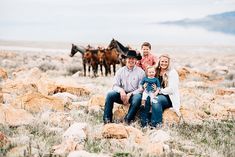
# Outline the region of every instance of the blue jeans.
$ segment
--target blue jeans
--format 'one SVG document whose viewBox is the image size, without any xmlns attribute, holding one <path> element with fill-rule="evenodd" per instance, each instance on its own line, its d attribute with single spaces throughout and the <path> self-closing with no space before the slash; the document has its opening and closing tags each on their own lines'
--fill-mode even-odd
<svg viewBox="0 0 235 157">
<path fill-rule="evenodd" d="M 112 122 L 113 112 L 112 113 L 114 102 L 121 104 L 123 104 L 122 99 L 121 101 L 120 93 L 119 93 L 115 91 L 112 91 L 108 93 L 106 97 L 105 104 L 103 119 L 105 123 L 108 122 Z M 124 119 L 127 123 L 129 123 L 136 118 L 135 117 L 135 116 L 137 112 L 138 111 L 141 104 L 141 99 L 142 95 L 140 93 L 132 96 L 131 97 L 129 100 L 130 106 L 127 114 Z"/>
<path fill-rule="evenodd" d="M 144 108 L 141 108 L 140 113 L 141 126 L 144 127 L 148 125 L 146 124 L 150 123 L 151 126 L 156 127 L 157 125 L 162 123 L 162 115 L 164 110 L 168 108 L 172 107 L 172 103 L 168 95 L 157 95 L 157 103 L 152 103 L 152 113 L 149 113 L 150 105 L 150 100 L 149 96 L 147 100 Z"/>
</svg>

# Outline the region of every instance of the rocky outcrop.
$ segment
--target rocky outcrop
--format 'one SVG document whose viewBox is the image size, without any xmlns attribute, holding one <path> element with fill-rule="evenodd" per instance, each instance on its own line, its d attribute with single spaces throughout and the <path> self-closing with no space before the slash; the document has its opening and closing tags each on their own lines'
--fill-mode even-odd
<svg viewBox="0 0 235 157">
<path fill-rule="evenodd" d="M 72 151 L 78 150 L 82 150 L 84 147 L 85 141 L 87 138 L 87 124 L 85 123 L 73 123 L 63 134 L 62 139 L 62 143 L 58 145 L 54 146 L 53 147 L 53 154 L 58 155 L 64 155 Z"/>
<path fill-rule="evenodd" d="M 5 69 L 4 71 L 4 69 L 0 67 L 0 80 L 3 79 L 4 80 L 8 79 L 8 75 L 6 71 Z"/>
<path fill-rule="evenodd" d="M 73 86 L 69 86 L 57 84 L 49 84 L 48 87 L 48 95 L 50 95 L 60 92 L 65 92 L 70 93 L 74 95 L 81 96 L 86 96 L 90 94 L 90 91 L 89 90 L 84 88 L 85 87 Z"/>
<path fill-rule="evenodd" d="M 102 132 L 102 136 L 105 138 L 112 138 L 119 139 L 126 138 L 128 137 L 128 133 L 124 125 L 123 124 L 119 124 L 111 123 L 110 124 L 106 124 L 103 128 Z"/>
<path fill-rule="evenodd" d="M 181 67 L 183 68 L 180 68 L 177 70 L 179 75 L 180 80 L 184 80 L 189 77 L 198 78 L 200 78 L 204 80 L 208 80 L 211 76 L 211 74 L 201 72 L 194 70 L 190 68 L 185 67 Z"/>
<path fill-rule="evenodd" d="M 177 112 L 175 112 L 171 109 L 166 109 L 165 111 L 164 109 L 163 116 L 163 124 L 166 125 L 178 124 L 180 121 L 180 117 L 175 113 Z"/>
<path fill-rule="evenodd" d="M 10 141 L 4 133 L 0 132 L 0 148 L 4 148 L 8 147 L 8 146 L 10 143 Z"/>
<path fill-rule="evenodd" d="M 86 151 L 82 150 L 78 151 L 74 151 L 69 153 L 68 157 L 110 157 L 110 156 L 106 154 L 102 154 L 90 153 Z"/>
<path fill-rule="evenodd" d="M 2 88 L 0 86 L 0 104 L 3 103 L 3 97 Z"/>
<path fill-rule="evenodd" d="M 93 95 L 90 99 L 88 103 L 88 108 L 94 106 L 104 107 L 105 103 L 105 97 L 102 95 L 96 94 L 98 95 Z"/>
<path fill-rule="evenodd" d="M 64 104 L 62 99 L 50 96 L 46 96 L 41 94 L 42 93 L 35 92 L 34 93 L 30 93 L 23 96 L 18 97 L 15 101 L 14 105 L 19 108 L 21 108 L 27 110 L 31 112 L 39 112 L 49 110 L 60 111 L 64 111 L 64 109 L 66 104 Z"/>
<path fill-rule="evenodd" d="M 5 93 L 11 94 L 13 96 L 19 96 L 24 95 L 28 93 L 37 92 L 38 90 L 37 86 L 35 85 L 37 84 L 25 83 L 22 82 L 9 80 L 3 85 L 2 90 Z"/>
<path fill-rule="evenodd" d="M 114 109 L 113 118 L 114 121 L 119 122 L 123 122 L 124 118 L 128 111 L 129 105 L 127 106 L 122 105 L 118 104 L 118 107 Z"/>
<path fill-rule="evenodd" d="M 217 89 L 215 93 L 215 94 L 220 95 L 224 96 L 222 95 L 228 95 L 235 94 L 235 90 L 233 89 Z"/>
<path fill-rule="evenodd" d="M 0 123 L 2 124 L 6 124 L 12 126 L 26 125 L 32 123 L 34 119 L 33 115 L 26 111 L 27 110 L 21 109 L 17 109 L 13 107 L 10 105 L 6 105 L 0 104 Z"/>
</svg>

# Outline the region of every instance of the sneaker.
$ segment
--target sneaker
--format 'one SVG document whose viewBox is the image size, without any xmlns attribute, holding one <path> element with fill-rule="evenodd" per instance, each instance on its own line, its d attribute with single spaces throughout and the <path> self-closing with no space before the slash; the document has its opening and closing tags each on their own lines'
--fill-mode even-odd
<svg viewBox="0 0 235 157">
<path fill-rule="evenodd" d="M 158 102 L 157 98 L 153 98 L 152 101 L 152 103 L 157 103 Z"/>
</svg>

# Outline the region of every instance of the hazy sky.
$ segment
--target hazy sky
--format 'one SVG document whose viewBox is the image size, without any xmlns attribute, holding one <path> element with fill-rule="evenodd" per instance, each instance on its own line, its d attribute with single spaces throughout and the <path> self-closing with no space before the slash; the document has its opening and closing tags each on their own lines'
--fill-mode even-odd
<svg viewBox="0 0 235 157">
<path fill-rule="evenodd" d="M 89 38 L 84 38 L 86 31 L 90 39 L 95 32 L 103 33 L 106 39 L 113 35 L 117 35 L 119 31 L 127 29 L 133 29 L 137 24 L 140 28 L 142 24 L 148 24 L 159 21 L 182 19 L 183 18 L 198 18 L 203 17 L 209 14 L 219 13 L 228 11 L 235 10 L 235 0 L 80 0 L 82 1 L 76 0 L 0 0 L 0 39 L 45 40 L 52 40 L 56 39 L 61 40 L 72 40 L 76 39 L 71 32 L 74 31 L 78 37 L 79 34 L 82 39 L 86 40 Z"/>
</svg>

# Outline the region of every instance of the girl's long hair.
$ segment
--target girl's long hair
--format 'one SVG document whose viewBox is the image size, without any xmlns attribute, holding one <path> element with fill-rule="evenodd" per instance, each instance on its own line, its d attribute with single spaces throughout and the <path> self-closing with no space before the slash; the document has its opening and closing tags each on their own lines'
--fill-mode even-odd
<svg viewBox="0 0 235 157">
<path fill-rule="evenodd" d="M 171 66 L 170 62 L 171 64 L 171 59 L 168 54 L 164 54 L 160 56 L 159 59 L 158 64 L 156 68 L 156 77 L 159 78 L 160 76 L 161 71 L 160 62 L 161 58 L 164 57 L 168 58 L 168 66 L 166 70 L 166 72 L 162 77 L 163 81 L 161 83 L 161 87 L 167 87 L 168 83 L 168 77 L 169 71 L 171 70 Z"/>
</svg>

